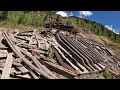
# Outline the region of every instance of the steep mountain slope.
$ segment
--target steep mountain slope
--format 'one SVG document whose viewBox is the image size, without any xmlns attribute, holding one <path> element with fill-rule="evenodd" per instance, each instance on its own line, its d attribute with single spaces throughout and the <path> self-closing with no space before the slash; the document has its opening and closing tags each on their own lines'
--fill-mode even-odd
<svg viewBox="0 0 120 90">
<path fill-rule="evenodd" d="M 72 23 L 74 26 L 78 31 L 79 32 L 83 34 L 86 34 L 86 36 L 91 36 L 87 34 L 92 34 L 91 38 L 95 36 L 97 39 L 97 37 L 100 39 L 96 40 L 101 42 L 101 44 L 106 44 L 111 46 L 120 48 L 120 44 L 119 46 L 120 40 L 120 35 L 119 35 L 115 33 L 110 30 L 109 30 L 105 27 L 104 26 L 104 25 L 97 23 L 94 21 L 89 20 L 85 19 L 72 16 L 70 17 L 63 17 L 59 15 L 55 14 L 55 12 L 47 11 L 1 11 L 0 14 L 0 20 L 3 22 L 7 22 L 5 23 L 4 23 L 0 26 L 3 26 L 3 24 L 7 24 L 6 23 L 11 25 L 12 27 L 17 25 L 32 26 L 38 27 L 43 26 L 47 23 L 57 21 L 57 22 L 61 22 Z M 95 39 L 94 37 L 93 39 Z"/>
<path fill-rule="evenodd" d="M 46 72 L 51 75 L 46 78 L 55 78 L 54 74 L 55 72 L 66 76 L 69 78 L 71 77 L 69 72 L 65 71 L 66 69 L 73 73 L 72 78 L 74 73 L 76 77 L 76 78 L 85 79 L 102 79 L 106 78 L 109 79 L 116 78 L 120 78 L 120 60 L 119 53 L 120 55 L 120 50 L 113 50 L 113 47 L 119 47 L 120 40 L 120 36 L 109 30 L 102 25 L 92 21 L 76 17 L 67 17 L 65 18 L 55 14 L 54 12 L 46 11 L 36 11 L 38 12 L 32 11 L 1 11 L 0 18 L 2 23 L 3 21 L 5 25 L 10 25 L 11 27 L 21 25 L 26 26 L 26 27 L 30 26 L 33 28 L 29 28 L 25 30 L 27 31 L 19 31 L 15 29 L 11 30 L 9 30 L 6 32 L 1 32 L 1 36 L 4 35 L 1 38 L 1 43 L 6 45 L 7 47 L 11 48 L 11 46 L 14 53 L 18 50 L 24 54 L 25 54 L 25 50 L 33 56 L 29 56 L 26 52 L 26 58 L 21 57 L 19 53 L 17 53 L 18 57 L 23 59 L 24 63 L 25 62 L 27 57 L 33 59 L 34 63 L 32 65 L 33 68 L 36 73 L 33 73 L 38 76 L 41 74 L 41 64 L 46 66 L 48 69 L 44 69 L 43 71 L 45 71 L 42 75 L 44 77 L 46 77 L 44 74 Z M 35 65 L 40 69 L 35 69 L 33 65 Z M 50 66 L 53 72 L 47 71 L 49 70 Z M 27 64 L 27 65 L 31 67 L 31 64 Z M 6 43 L 6 41 L 8 43 L 8 47 Z M 5 28 L 0 28 L 1 29 L 3 30 Z M 22 48 L 23 48 L 25 49 L 23 51 Z M 45 67 L 43 66 L 42 66 L 43 69 Z M 43 78 L 40 76 L 40 77 L 38 78 Z M 43 55 L 44 57 L 40 56 Z M 22 47 L 20 48 L 17 47 Z M 59 77 L 62 78 L 64 77 Z"/>
</svg>

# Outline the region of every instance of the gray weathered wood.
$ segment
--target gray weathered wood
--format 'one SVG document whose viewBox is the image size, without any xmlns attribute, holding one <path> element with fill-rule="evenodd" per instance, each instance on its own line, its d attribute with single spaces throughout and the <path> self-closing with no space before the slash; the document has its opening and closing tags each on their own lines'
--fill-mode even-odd
<svg viewBox="0 0 120 90">
<path fill-rule="evenodd" d="M 40 48 L 40 42 L 39 42 L 37 34 L 35 34 L 35 35 L 37 42 L 38 48 Z"/>
<path fill-rule="evenodd" d="M 53 78 L 49 76 L 40 71 L 37 67 L 32 64 L 29 60 L 25 58 L 23 54 L 21 52 L 17 52 L 19 51 L 15 48 L 13 43 L 10 39 L 7 33 L 5 32 L 3 32 L 3 35 L 6 40 L 8 44 L 16 55 L 17 55 L 21 58 L 24 63 L 32 69 L 39 73 L 40 73 L 45 77 L 50 79 Z"/>
<path fill-rule="evenodd" d="M 9 79 L 11 68 L 13 60 L 12 55 L 12 53 L 9 53 L 7 56 L 7 57 L 4 68 L 2 74 L 1 79 Z"/>
<path fill-rule="evenodd" d="M 31 70 L 30 73 L 34 79 L 39 79 Z"/>
<path fill-rule="evenodd" d="M 29 73 L 29 69 L 28 71 L 23 65 L 20 67 L 15 67 L 18 68 L 23 74 L 28 73 Z"/>
<path fill-rule="evenodd" d="M 31 79 L 31 77 L 27 74 L 23 75 L 17 75 L 15 76 L 23 79 Z"/>
<path fill-rule="evenodd" d="M 54 78 L 57 79 L 57 77 L 47 68 L 43 65 L 34 57 L 28 52 L 26 52 L 22 49 L 20 47 L 20 51 L 29 57 L 33 60 L 40 70 Z"/>
<path fill-rule="evenodd" d="M 58 49 L 60 48 L 61 49 L 64 51 L 65 53 L 71 57 L 73 56 L 68 53 L 60 44 L 59 45 L 55 38 L 53 38 L 53 41 L 54 43 L 51 44 L 54 45 L 56 49 L 58 48 Z M 68 62 L 74 69 L 80 71 L 80 69 L 76 66 L 69 60 L 64 55 L 62 55 L 64 59 L 65 58 L 66 61 Z M 86 73 L 87 69 L 78 63 L 77 63 L 77 61 L 75 62 L 80 65 L 80 66 Z M 82 73 L 81 71 L 80 73 Z M 59 48 L 58 47 L 59 47 Z M 61 53 L 60 53 L 61 54 Z"/>
<path fill-rule="evenodd" d="M 19 67 L 20 67 L 22 66 L 23 65 L 17 62 L 13 62 L 13 65 Z"/>
<path fill-rule="evenodd" d="M 35 29 L 33 33 L 33 34 L 30 39 L 29 44 L 30 45 L 34 36 L 36 35 L 34 35 L 36 31 Z"/>
<path fill-rule="evenodd" d="M 0 50 L 7 49 L 9 47 L 7 47 L 3 44 L 0 42 Z"/>
<path fill-rule="evenodd" d="M 70 78 L 75 78 L 73 77 L 77 75 L 73 73 L 69 70 L 67 69 L 66 69 L 61 66 L 57 65 L 53 63 L 44 61 L 45 62 L 41 62 L 50 69 L 60 74 Z"/>
<path fill-rule="evenodd" d="M 41 54 L 47 53 L 45 51 L 36 49 L 28 49 L 28 50 L 37 52 L 38 53 L 43 53 Z"/>
<path fill-rule="evenodd" d="M 67 59 L 63 53 L 62 53 L 58 47 L 59 46 L 55 46 L 54 44 L 54 46 L 59 53 L 60 55 L 61 53 L 61 55 L 72 67 L 80 73 L 82 73 L 79 68 L 74 65 L 69 59 L 68 61 L 68 57 Z"/>
</svg>

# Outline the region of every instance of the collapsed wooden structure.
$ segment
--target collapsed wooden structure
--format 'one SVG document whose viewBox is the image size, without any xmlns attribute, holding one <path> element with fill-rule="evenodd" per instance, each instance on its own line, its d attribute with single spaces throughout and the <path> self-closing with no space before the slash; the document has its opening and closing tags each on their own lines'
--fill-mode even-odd
<svg viewBox="0 0 120 90">
<path fill-rule="evenodd" d="M 75 38 L 71 36 L 64 33 L 58 32 L 52 30 L 61 30 L 57 28 L 51 30 L 47 30 L 44 28 L 47 31 L 41 30 L 35 30 L 37 29 L 31 30 L 27 30 L 23 32 L 17 32 L 19 31 L 11 32 L 1 31 L 0 34 L 0 73 L 1 79 L 76 79 L 79 75 L 87 73 L 93 73 L 100 72 L 104 70 L 105 70 L 106 66 L 104 63 L 108 62 L 112 62 L 113 63 L 115 62 L 120 63 L 112 57 L 114 54 L 111 50 L 102 45 L 99 45 L 90 41 L 89 39 L 83 38 Z M 65 30 L 61 31 L 64 32 L 64 31 Z M 72 28 L 74 27 L 69 27 Z"/>
</svg>

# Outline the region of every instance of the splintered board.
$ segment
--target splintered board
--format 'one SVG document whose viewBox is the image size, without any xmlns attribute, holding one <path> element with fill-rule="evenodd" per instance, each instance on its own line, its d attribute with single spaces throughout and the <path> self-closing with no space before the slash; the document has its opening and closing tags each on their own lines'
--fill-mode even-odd
<svg viewBox="0 0 120 90">
<path fill-rule="evenodd" d="M 7 57 L 4 67 L 2 74 L 1 79 L 9 79 L 11 68 L 13 60 L 12 55 L 12 53 L 9 53 L 7 56 Z"/>
</svg>

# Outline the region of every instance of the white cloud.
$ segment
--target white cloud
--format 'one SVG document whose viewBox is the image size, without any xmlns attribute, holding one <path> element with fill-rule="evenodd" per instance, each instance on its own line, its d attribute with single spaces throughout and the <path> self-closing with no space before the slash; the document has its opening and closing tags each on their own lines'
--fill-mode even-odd
<svg viewBox="0 0 120 90">
<path fill-rule="evenodd" d="M 68 17 L 67 13 L 63 11 L 59 11 L 55 14 L 58 14 L 64 17 Z"/>
<path fill-rule="evenodd" d="M 105 27 L 114 32 L 117 34 L 120 34 L 117 32 L 118 30 L 113 28 L 112 25 L 105 25 Z"/>
<path fill-rule="evenodd" d="M 80 11 L 79 14 L 80 16 L 78 17 L 89 16 L 93 15 L 94 14 L 90 11 Z"/>
<path fill-rule="evenodd" d="M 110 30 L 114 30 L 113 29 L 112 25 L 106 25 L 104 26 Z"/>
<path fill-rule="evenodd" d="M 68 16 L 73 16 L 73 15 L 72 11 L 69 15 L 68 13 Z"/>
</svg>

